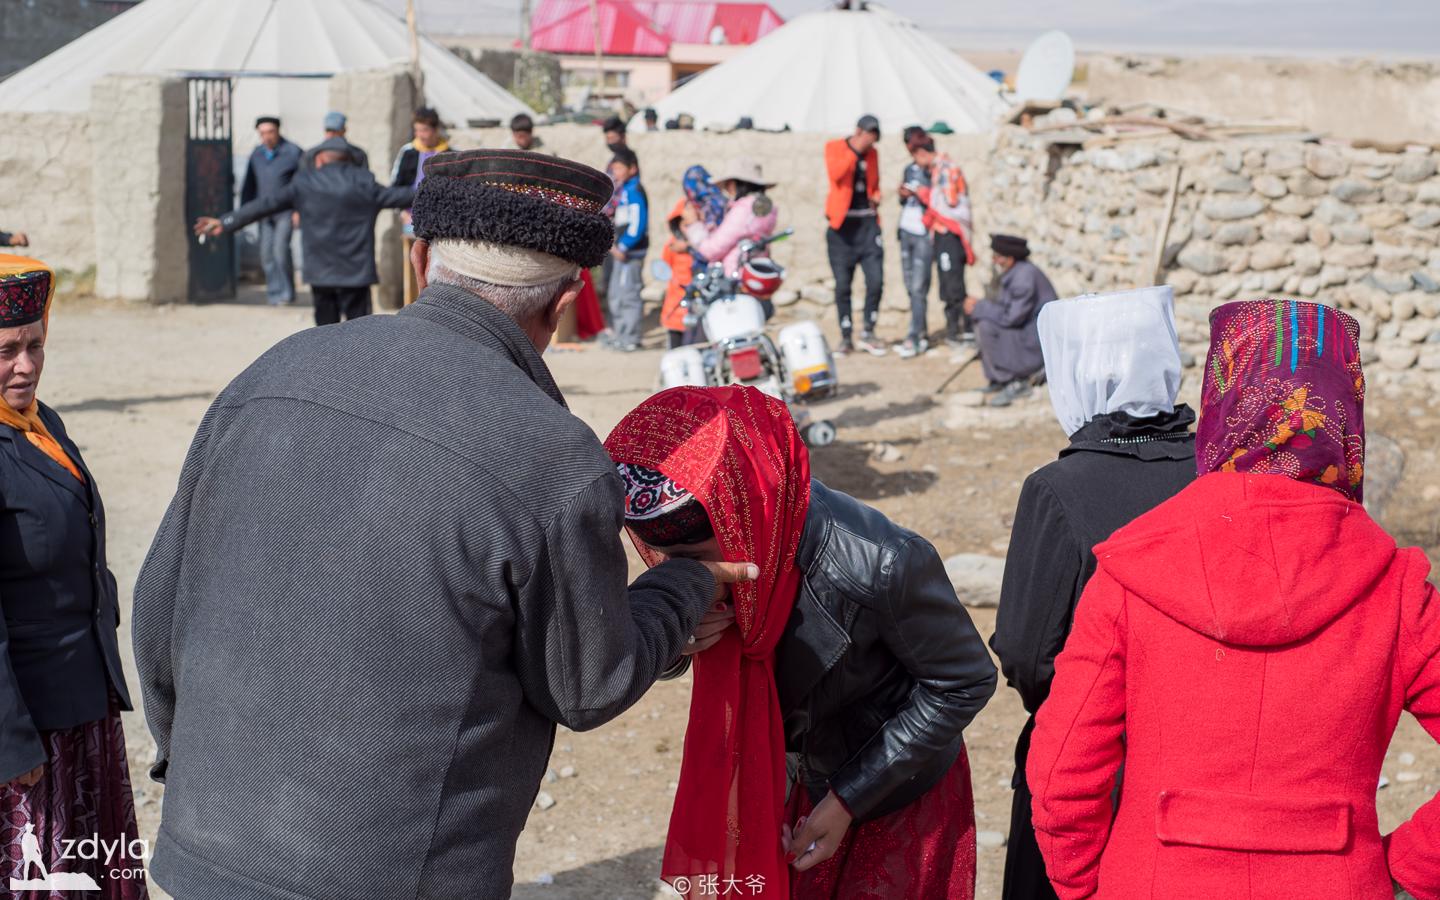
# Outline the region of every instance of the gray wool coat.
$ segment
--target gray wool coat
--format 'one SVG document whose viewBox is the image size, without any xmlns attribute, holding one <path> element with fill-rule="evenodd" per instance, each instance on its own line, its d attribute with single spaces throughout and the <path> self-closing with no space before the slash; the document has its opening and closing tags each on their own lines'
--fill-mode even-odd
<svg viewBox="0 0 1440 900">
<path fill-rule="evenodd" d="M 621 481 L 594 433 L 567 409 L 540 356 L 512 320 L 464 290 L 437 284 L 403 312 L 300 333 L 275 346 L 225 389 L 203 419 L 134 593 L 133 639 L 147 718 L 160 755 L 152 773 L 167 785 L 151 875 L 179 900 L 274 898 L 505 898 L 511 893 L 514 847 L 546 769 L 557 722 L 578 730 L 600 725 L 632 705 L 679 653 L 711 598 L 715 582 L 699 563 L 678 561 L 654 569 L 626 588 Z"/>
</svg>

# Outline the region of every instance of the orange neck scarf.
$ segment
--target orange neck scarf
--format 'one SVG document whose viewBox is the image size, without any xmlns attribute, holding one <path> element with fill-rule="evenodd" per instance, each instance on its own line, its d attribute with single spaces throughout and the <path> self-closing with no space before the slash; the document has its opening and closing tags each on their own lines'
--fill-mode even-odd
<svg viewBox="0 0 1440 900">
<path fill-rule="evenodd" d="M 22 412 L 15 411 L 7 404 L 0 402 L 0 423 L 21 432 L 36 448 L 62 466 L 76 478 L 84 483 L 85 479 L 79 468 L 45 426 L 38 413 L 38 402 L 32 401 L 29 407 Z"/>
<path fill-rule="evenodd" d="M 83 482 L 85 478 L 79 468 L 49 431 L 39 416 L 38 401 L 32 400 L 28 408 L 17 412 L 0 400 L 0 424 L 10 427 L 21 433 L 38 449 Z M 44 310 L 41 321 L 45 335 L 48 339 L 48 314 L 53 297 L 54 275 L 52 270 L 42 262 L 26 257 L 0 253 L 0 290 L 4 290 L 5 281 L 34 283 L 39 275 L 45 286 Z M 29 294 L 31 300 L 35 299 L 35 294 Z"/>
</svg>

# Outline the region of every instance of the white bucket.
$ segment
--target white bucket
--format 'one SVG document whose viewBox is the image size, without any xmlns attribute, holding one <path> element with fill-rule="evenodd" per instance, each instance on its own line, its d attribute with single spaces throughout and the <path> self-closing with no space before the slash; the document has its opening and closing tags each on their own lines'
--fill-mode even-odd
<svg viewBox="0 0 1440 900">
<path fill-rule="evenodd" d="M 813 321 L 805 321 L 784 327 L 779 334 L 779 347 L 793 389 L 799 396 L 811 396 L 828 391 L 836 385 L 837 379 L 832 357 L 828 344 L 818 324 Z"/>
<path fill-rule="evenodd" d="M 661 358 L 660 367 L 662 388 L 666 389 L 682 386 L 692 386 L 703 387 L 707 385 L 702 351 L 697 347 L 690 346 L 673 349 L 667 352 Z"/>
<path fill-rule="evenodd" d="M 705 313 L 703 326 L 707 340 L 715 343 L 762 333 L 765 328 L 765 316 L 763 306 L 754 298 L 745 294 L 737 294 L 712 304 Z"/>
</svg>

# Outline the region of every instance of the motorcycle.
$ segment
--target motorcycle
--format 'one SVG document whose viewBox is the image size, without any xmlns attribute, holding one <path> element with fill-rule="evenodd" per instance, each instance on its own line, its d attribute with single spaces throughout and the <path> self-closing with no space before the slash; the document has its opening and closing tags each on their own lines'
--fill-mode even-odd
<svg viewBox="0 0 1440 900">
<path fill-rule="evenodd" d="M 707 263 L 695 254 L 694 276 L 682 300 L 687 329 L 701 328 L 707 343 L 674 348 L 661 357 L 661 387 L 751 385 L 788 403 L 805 443 L 816 448 L 830 444 L 836 439 L 836 427 L 829 420 L 814 420 L 807 410 L 797 408 L 796 404 L 821 399 L 836 391 L 838 379 L 832 353 L 817 323 L 808 320 L 781 328 L 776 342 L 766 331 L 768 300 L 783 282 L 784 268 L 761 253 L 770 245 L 793 235 L 792 228 L 762 240 L 747 240 L 740 244 L 739 270 L 735 275 L 726 274 L 722 261 Z M 653 261 L 650 274 L 658 281 L 669 281 L 673 272 L 664 261 Z"/>
</svg>

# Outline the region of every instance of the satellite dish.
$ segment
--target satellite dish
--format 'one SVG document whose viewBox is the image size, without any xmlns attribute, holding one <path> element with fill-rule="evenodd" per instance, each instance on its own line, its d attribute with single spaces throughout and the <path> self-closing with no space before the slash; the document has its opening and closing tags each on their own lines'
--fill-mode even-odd
<svg viewBox="0 0 1440 900">
<path fill-rule="evenodd" d="M 1057 101 L 1063 99 L 1073 79 L 1075 68 L 1075 49 L 1072 41 L 1066 33 L 1058 30 L 1052 30 L 1041 35 L 1027 48 L 1018 67 L 1015 89 L 1015 100 Z"/>
</svg>

